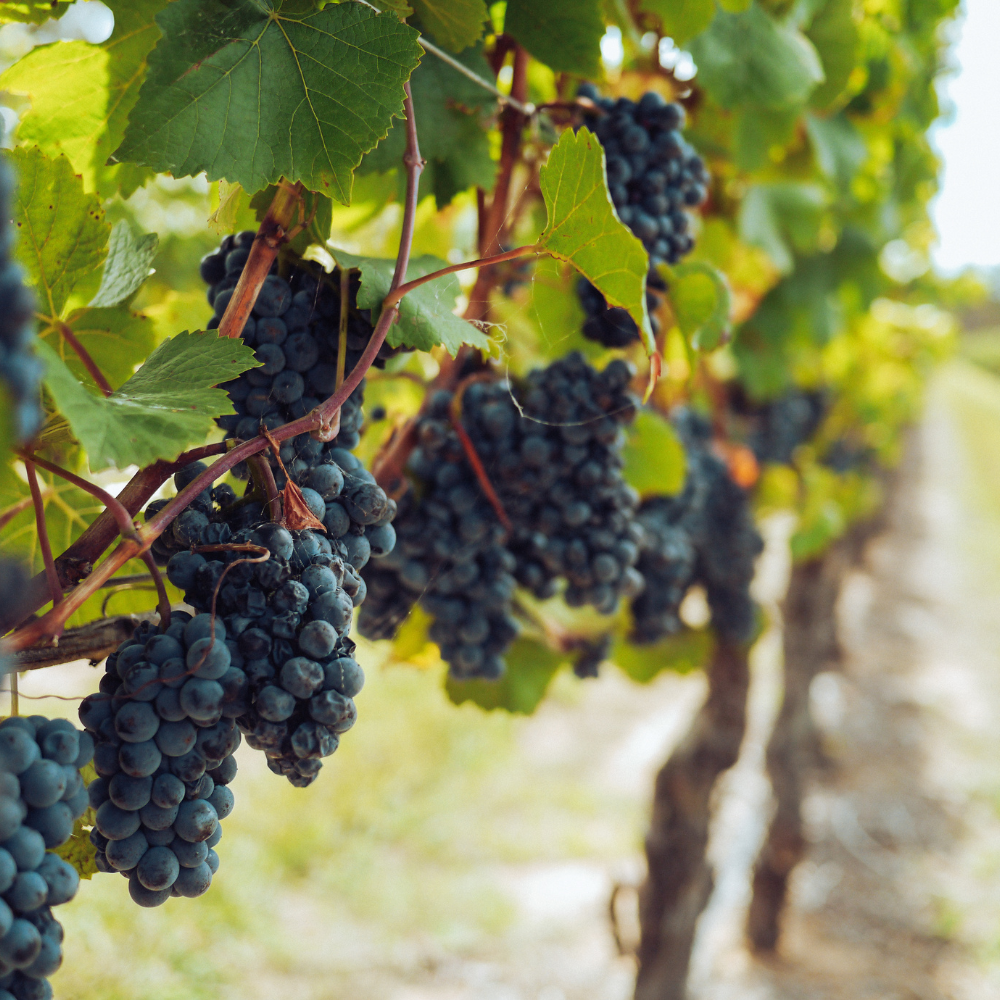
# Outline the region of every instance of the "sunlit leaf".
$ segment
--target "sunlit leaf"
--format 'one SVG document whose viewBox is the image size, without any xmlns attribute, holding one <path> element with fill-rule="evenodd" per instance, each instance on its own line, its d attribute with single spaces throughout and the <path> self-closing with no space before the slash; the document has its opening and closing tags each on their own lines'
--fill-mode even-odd
<svg viewBox="0 0 1000 1000">
<path fill-rule="evenodd" d="M 602 292 L 609 305 L 625 307 L 642 331 L 648 352 L 653 353 L 655 349 L 646 303 L 645 282 L 649 264 L 648 256 L 641 243 L 617 217 L 607 187 L 603 147 L 586 127 L 576 132 L 565 130 L 540 172 L 540 184 L 548 215 L 547 224 L 535 246 L 559 259 L 568 261 Z"/>
<path fill-rule="evenodd" d="M 676 432 L 667 420 L 654 411 L 643 408 L 627 431 L 628 439 L 622 454 L 625 462 L 624 473 L 627 482 L 644 497 L 652 495 L 677 494 L 683 487 L 686 473 L 685 452 Z"/>
</svg>

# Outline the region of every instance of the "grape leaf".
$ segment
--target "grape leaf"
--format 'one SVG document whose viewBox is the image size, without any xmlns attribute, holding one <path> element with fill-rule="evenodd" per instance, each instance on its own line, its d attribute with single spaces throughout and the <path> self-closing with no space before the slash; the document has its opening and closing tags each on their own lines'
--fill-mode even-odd
<svg viewBox="0 0 1000 1000">
<path fill-rule="evenodd" d="M 677 494 L 683 488 L 685 477 L 685 451 L 675 431 L 668 421 L 653 411 L 642 408 L 627 431 L 627 441 L 622 453 L 625 462 L 624 473 L 626 481 L 644 497 L 652 495 Z"/>
<path fill-rule="evenodd" d="M 817 185 L 792 182 L 776 182 L 769 184 L 756 184 L 749 189 L 740 208 L 739 221 L 740 239 L 749 244 L 759 246 L 767 252 L 775 266 L 784 274 L 790 273 L 795 267 L 794 251 L 807 252 L 816 249 L 822 215 L 827 199 L 826 193 Z"/>
<path fill-rule="evenodd" d="M 601 73 L 600 42 L 606 30 L 601 0 L 508 0 L 504 23 L 504 32 L 514 38 L 537 59 L 557 72 L 565 72 L 591 77 Z"/>
<path fill-rule="evenodd" d="M 850 119 L 842 113 L 829 118 L 821 118 L 812 114 L 805 115 L 806 127 L 819 167 L 828 178 L 836 183 L 846 192 L 868 157 L 868 149 L 863 137 Z"/>
<path fill-rule="evenodd" d="M 136 162 L 180 176 L 206 171 L 210 180 L 224 179 L 240 183 L 248 192 L 255 192 L 283 176 L 349 204 L 354 171 L 364 153 L 386 135 L 393 116 L 403 117 L 403 85 L 421 58 L 417 32 L 392 14 L 380 14 L 363 3 L 332 4 L 318 11 L 299 13 L 256 0 L 174 0 L 156 19 L 164 36 L 149 56 L 149 69 L 115 159 Z"/>
<path fill-rule="evenodd" d="M 86 308 L 72 311 L 64 320 L 52 321 L 43 319 L 38 332 L 54 348 L 76 377 L 85 384 L 92 384 L 92 379 L 77 355 L 62 335 L 63 329 L 68 328 L 81 343 L 113 388 L 129 380 L 136 369 L 155 347 L 157 340 L 154 323 L 144 315 L 134 313 L 122 306 L 103 308 Z"/>
<path fill-rule="evenodd" d="M 813 19 L 805 33 L 818 52 L 824 69 L 825 79 L 810 96 L 810 104 L 816 108 L 825 109 L 836 103 L 843 93 L 856 64 L 859 41 L 859 33 L 854 21 L 852 0 L 828 0 Z"/>
<path fill-rule="evenodd" d="M 458 706 L 469 700 L 487 710 L 503 709 L 514 714 L 532 714 L 540 703 L 557 670 L 568 661 L 568 655 L 555 652 L 535 641 L 528 639 L 517 639 L 506 654 L 507 670 L 498 681 L 472 680 L 457 680 L 448 676 L 445 686 L 449 699 Z"/>
<path fill-rule="evenodd" d="M 642 10 L 660 19 L 662 34 L 670 37 L 679 46 L 703 31 L 710 25 L 715 13 L 715 0 L 642 0 L 641 5 Z"/>
<path fill-rule="evenodd" d="M 221 338 L 214 333 L 182 333 L 163 343 L 119 390 L 106 398 L 88 392 L 50 346 L 43 341 L 37 349 L 46 366 L 45 385 L 88 456 L 92 472 L 113 466 L 120 469 L 132 464 L 143 466 L 159 459 L 173 459 L 186 448 L 203 441 L 217 416 L 234 412 L 225 391 L 213 387 L 256 365 L 252 349 L 237 339 Z"/>
<path fill-rule="evenodd" d="M 457 276 L 449 274 L 423 285 L 406 295 L 399 304 L 399 318 L 388 333 L 387 342 L 391 347 L 406 346 L 426 351 L 441 343 L 454 357 L 462 343 L 486 350 L 490 347 L 490 339 L 475 326 L 455 315 L 453 311 L 460 288 Z M 356 256 L 332 247 L 331 252 L 341 267 L 361 269 L 361 283 L 356 303 L 360 309 L 373 309 L 373 316 L 377 314 L 389 289 L 395 266 L 395 260 Z M 412 280 L 447 266 L 446 262 L 429 255 L 410 259 L 406 280 Z"/>
<path fill-rule="evenodd" d="M 110 228 L 104 218 L 104 212 L 97 195 L 84 195 L 81 177 L 75 175 L 68 159 L 63 153 L 49 160 L 38 147 L 17 147 L 9 154 L 19 174 L 19 183 L 14 201 L 13 218 L 18 230 L 16 253 L 36 291 L 39 311 L 52 318 L 59 318 L 70 296 L 79 285 L 85 289 L 94 285 L 106 255 Z"/>
<path fill-rule="evenodd" d="M 98 291 L 89 304 L 92 307 L 110 307 L 119 305 L 135 294 L 149 275 L 152 262 L 158 250 L 159 240 L 156 233 L 146 234 L 136 240 L 128 223 L 121 219 L 112 229 L 109 240 L 108 253 Z"/>
<path fill-rule="evenodd" d="M 490 154 L 486 127 L 496 106 L 495 98 L 487 91 L 430 53 L 415 70 L 410 80 L 418 129 L 421 155 L 428 162 L 420 178 L 420 195 L 434 191 L 439 209 L 450 202 L 454 194 L 478 185 L 489 191 L 494 185 L 497 166 Z M 397 121 L 379 145 L 364 157 L 358 173 L 386 172 L 400 167 L 405 149 L 405 124 Z M 460 54 L 458 60 L 479 75 L 488 78 L 491 71 L 479 47 Z M 399 181 L 401 189 L 405 187 L 405 174 L 400 170 Z"/>
<path fill-rule="evenodd" d="M 686 261 L 669 268 L 663 267 L 669 290 L 669 300 L 679 328 L 694 349 L 703 351 L 712 350 L 719 345 L 728 332 L 731 297 L 725 275 L 706 261 Z"/>
<path fill-rule="evenodd" d="M 814 88 L 824 80 L 823 66 L 812 43 L 792 26 L 779 23 L 754 2 L 744 13 L 718 12 L 709 28 L 694 39 L 690 47 L 699 71 L 698 80 L 724 109 L 752 105 L 777 110 L 805 102 Z"/>
<path fill-rule="evenodd" d="M 68 9 L 73 0 L 4 0 L 0 6 L 0 24 L 14 22 L 36 24 L 41 24 L 50 19 L 57 19 L 62 17 Z"/>
<path fill-rule="evenodd" d="M 650 645 L 637 645 L 617 636 L 608 658 L 633 680 L 639 683 L 648 683 L 665 670 L 680 673 L 686 673 L 704 666 L 709 660 L 713 643 L 709 630 L 684 630 L 676 635 L 668 637 Z"/>
<path fill-rule="evenodd" d="M 476 43 L 482 36 L 487 13 L 483 0 L 412 0 L 412 5 L 422 24 L 436 41 L 445 48 L 457 53 Z"/>
<path fill-rule="evenodd" d="M 643 333 L 647 351 L 651 354 L 656 351 L 646 305 L 645 280 L 649 265 L 648 256 L 641 243 L 617 217 L 607 187 L 603 147 L 586 127 L 577 132 L 567 129 L 550 153 L 547 163 L 540 170 L 540 186 L 548 214 L 546 227 L 536 244 L 537 248 L 571 264 L 603 293 L 609 305 L 626 308 Z"/>
<path fill-rule="evenodd" d="M 152 174 L 148 169 L 131 165 L 106 166 L 106 161 L 122 140 L 129 113 L 134 105 L 145 74 L 147 57 L 160 33 L 153 16 L 167 4 L 167 0 L 106 0 L 114 15 L 114 30 L 108 39 L 97 46 L 83 41 L 60 41 L 37 47 L 0 75 L 0 88 L 29 96 L 32 107 L 22 116 L 17 135 L 21 142 L 37 144 L 50 155 L 64 151 L 88 188 L 109 196 L 119 187 L 126 198 Z"/>
</svg>

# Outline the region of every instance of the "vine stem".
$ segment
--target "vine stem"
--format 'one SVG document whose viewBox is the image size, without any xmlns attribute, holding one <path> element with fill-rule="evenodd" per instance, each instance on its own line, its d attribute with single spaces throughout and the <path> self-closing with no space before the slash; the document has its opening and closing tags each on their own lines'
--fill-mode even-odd
<svg viewBox="0 0 1000 1000">
<path fill-rule="evenodd" d="M 118 526 L 112 514 L 106 508 L 83 532 L 55 562 L 63 585 L 72 585 L 80 579 L 82 570 L 88 572 L 91 565 L 108 547 L 119 534 Z M 178 470 L 195 461 L 225 452 L 226 446 L 224 441 L 187 451 L 172 461 L 160 460 L 139 471 L 118 495 L 117 500 L 133 517 L 167 479 Z M 19 614 L 31 614 L 46 603 L 48 590 L 45 573 L 39 573 L 29 582 L 23 601 L 18 602 Z M 9 609 L 0 608 L 0 631 L 5 633 L 20 623 L 22 617 L 11 617 Z"/>
<path fill-rule="evenodd" d="M 158 601 L 158 610 L 160 617 L 160 626 L 163 631 L 170 627 L 171 611 L 169 599 L 159 568 L 156 564 L 151 552 L 146 549 L 141 557 L 149 570 L 155 585 Z"/>
<path fill-rule="evenodd" d="M 45 509 L 39 486 L 34 462 L 27 458 L 25 465 L 29 487 L 35 512 L 36 524 L 43 561 L 51 599 L 53 604 L 53 610 L 60 605 L 63 599 L 63 594 L 60 582 L 55 567 L 45 519 Z"/>
<path fill-rule="evenodd" d="M 28 451 L 17 449 L 18 453 L 26 463 L 30 462 L 63 479 L 102 502 L 118 524 L 119 533 L 125 538 L 138 538 L 137 532 L 131 516 L 119 500 L 98 486 Z"/>
<path fill-rule="evenodd" d="M 265 495 L 265 506 L 268 512 L 268 519 L 275 523 L 281 523 L 283 517 L 281 501 L 274 476 L 266 456 L 258 454 L 250 457 L 247 461 L 255 487 Z"/>
<path fill-rule="evenodd" d="M 199 475 L 139 531 L 140 540 L 124 539 L 107 558 L 73 589 L 60 604 L 45 615 L 28 623 L 10 638 L 10 649 L 20 650 L 44 637 L 57 634 L 71 614 L 79 607 L 127 562 L 147 549 L 173 519 L 192 502 L 197 495 L 237 464 L 264 450 L 271 443 L 263 435 L 229 450 L 206 470 Z M 339 409 L 361 381 L 376 358 L 391 325 L 398 315 L 397 306 L 383 308 L 366 348 L 354 369 L 332 396 L 310 413 L 275 430 L 270 436 L 270 441 L 283 441 L 320 428 Z M 405 84 L 406 148 L 404 162 L 407 173 L 407 190 L 400 244 L 390 294 L 399 288 L 408 266 L 415 224 L 419 179 L 424 164 L 420 154 L 413 104 L 409 84 Z M 238 296 L 235 292 L 222 321 L 224 321 Z M 248 298 L 249 304 L 242 315 L 244 322 L 254 302 Z M 250 256 L 265 240 L 256 240 Z M 242 324 L 237 328 L 233 319 L 229 329 L 242 330 Z M 269 217 L 276 206 L 272 202 Z M 264 276 L 271 265 L 269 260 Z M 249 269 L 249 259 L 244 276 Z"/>
<path fill-rule="evenodd" d="M 55 325 L 60 334 L 77 355 L 81 362 L 105 397 L 111 396 L 113 391 L 102 371 L 68 325 L 60 322 Z"/>
<path fill-rule="evenodd" d="M 304 188 L 301 183 L 291 184 L 281 179 L 271 204 L 259 228 L 246 263 L 219 325 L 218 331 L 219 337 L 232 338 L 239 337 L 254 306 L 261 287 L 282 244 L 286 242 L 295 209 L 300 205 Z"/>
</svg>

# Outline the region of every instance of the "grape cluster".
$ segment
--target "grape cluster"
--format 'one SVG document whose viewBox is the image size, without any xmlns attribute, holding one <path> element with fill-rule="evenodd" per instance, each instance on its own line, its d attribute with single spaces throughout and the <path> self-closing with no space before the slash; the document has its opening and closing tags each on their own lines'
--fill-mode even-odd
<svg viewBox="0 0 1000 1000">
<path fill-rule="evenodd" d="M 804 391 L 796 389 L 758 408 L 751 419 L 753 425 L 747 442 L 760 463 L 790 464 L 796 448 L 813 437 L 823 420 L 829 405 L 827 394 L 821 391 Z"/>
<path fill-rule="evenodd" d="M 254 348 L 261 365 L 222 386 L 228 393 L 237 413 L 219 418 L 218 424 L 231 436 L 244 440 L 258 436 L 262 423 L 269 431 L 309 413 L 336 390 L 340 311 L 340 271 L 318 278 L 303 268 L 291 265 L 287 277 L 279 277 L 277 261 L 262 285 L 252 313 L 241 334 L 243 341 Z M 364 384 L 363 380 L 343 405 L 339 435 L 329 443 L 320 442 L 306 433 L 282 444 L 279 452 L 289 476 L 300 485 L 310 469 L 326 460 L 333 449 L 350 450 L 358 446 L 363 419 Z M 201 260 L 201 276 L 209 285 L 208 299 L 215 311 L 207 327 L 217 328 L 249 256 L 255 233 L 248 231 L 224 238 L 219 249 Z M 358 274 L 351 274 L 345 372 L 353 370 L 373 332 L 371 310 L 358 310 L 356 302 L 360 281 Z M 383 344 L 375 364 L 384 367 L 385 360 L 399 351 Z M 279 489 L 284 486 L 284 475 L 272 457 Z M 233 471 L 246 476 L 245 465 Z"/>
<path fill-rule="evenodd" d="M 173 554 L 166 568 L 169 580 L 186 591 L 185 599 L 199 611 L 210 611 L 212 596 L 218 588 L 216 626 L 245 677 L 239 709 L 232 714 L 250 746 L 265 753 L 271 771 L 286 776 L 293 785 L 303 788 L 314 780 L 322 765 L 321 759 L 336 751 L 340 738 L 356 721 L 354 698 L 364 683 L 363 671 L 353 656 L 355 646 L 348 636 L 354 608 L 365 598 L 366 588 L 355 563 L 334 551 L 333 544 L 319 533 L 307 530 L 293 532 L 267 521 L 252 528 L 242 528 L 231 534 L 234 545 L 246 542 L 266 549 L 269 559 L 252 563 L 241 551 L 194 553 L 188 550 Z M 355 553 L 355 561 L 361 565 L 369 558 L 364 535 L 353 537 L 365 540 L 364 561 Z"/>
<path fill-rule="evenodd" d="M 686 113 L 679 104 L 666 102 L 657 92 L 646 92 L 636 103 L 625 97 L 614 99 L 602 97 L 594 84 L 583 83 L 577 95 L 594 103 L 597 111 L 584 114 L 584 124 L 594 132 L 605 151 L 608 188 L 620 219 L 640 239 L 650 256 L 650 273 L 647 279 L 647 302 L 655 332 L 659 324 L 652 315 L 659 308 L 666 285 L 655 271 L 660 263 L 674 264 L 691 251 L 694 245 L 688 212 L 702 204 L 707 196 L 708 175 L 704 162 L 682 136 Z M 578 283 L 578 293 L 587 316 L 583 335 L 607 347 L 623 348 L 639 338 L 638 327 L 624 309 L 608 307 L 601 292 L 583 278 Z"/>
<path fill-rule="evenodd" d="M 506 533 L 483 490 L 448 419 L 454 404 L 452 393 L 438 392 L 418 424 L 418 442 L 408 466 L 418 485 L 400 506 L 395 525 L 400 541 L 397 553 L 365 573 L 370 595 L 358 621 L 362 634 L 371 638 L 390 638 L 418 599 L 434 620 L 431 633 L 455 677 L 495 677 L 502 668 L 502 652 L 518 632 L 511 611 L 515 580 L 542 600 L 559 592 L 559 580 L 567 581 L 562 597 L 572 606 L 593 605 L 600 613 L 612 614 L 621 598 L 635 596 L 643 586 L 635 566 L 641 532 L 633 518 L 638 495 L 622 480 L 623 425 L 633 420 L 638 401 L 627 391 L 633 373 L 625 362 L 615 361 L 599 372 L 575 353 L 527 376 L 516 388 L 505 380 L 470 382 L 461 394 L 461 424 L 512 525 Z"/>
<path fill-rule="evenodd" d="M 233 754 L 242 740 L 234 718 L 247 709 L 248 681 L 238 649 L 227 641 L 224 625 L 205 614 L 194 616 L 175 610 L 166 630 L 145 623 L 108 658 L 98 692 L 81 702 L 80 719 L 95 739 L 94 765 L 98 776 L 86 790 L 97 817 L 91 836 L 99 871 L 122 873 L 129 881 L 130 898 L 143 907 L 159 906 L 172 896 L 196 897 L 207 891 L 220 862 L 214 848 L 222 837 L 219 822 L 231 813 L 235 799 L 228 786 L 238 770 Z"/>
<path fill-rule="evenodd" d="M 33 320 L 35 305 L 34 296 L 24 283 L 22 268 L 12 260 L 11 253 L 16 234 L 15 228 L 11 222 L 13 197 L 16 183 L 15 174 L 5 157 L 0 157 L 0 304 L 0 377 L 12 399 L 13 435 L 21 443 L 33 437 L 40 427 L 43 419 L 39 391 L 43 368 L 31 350 L 35 336 Z"/>
<path fill-rule="evenodd" d="M 633 602 L 633 641 L 647 643 L 679 631 L 678 609 L 690 585 L 701 584 L 705 589 L 715 632 L 726 641 L 745 642 L 752 638 L 755 622 L 754 604 L 749 592 L 756 558 L 764 546 L 755 526 L 747 492 L 732 480 L 726 465 L 711 449 L 711 424 L 701 416 L 686 408 L 674 415 L 674 424 L 685 447 L 687 468 L 684 487 L 677 497 L 652 497 L 643 504 L 638 516 L 645 530 L 638 567 L 646 580 L 646 590 Z"/>
<path fill-rule="evenodd" d="M 48 979 L 61 965 L 63 929 L 52 913 L 52 907 L 72 900 L 79 885 L 78 871 L 52 851 L 68 841 L 76 819 L 84 814 L 89 798 L 79 769 L 90 763 L 94 753 L 94 739 L 65 720 L 14 716 L 0 723 L 0 933 L 0 1000 L 50 1000 L 53 994 Z"/>
<path fill-rule="evenodd" d="M 370 638 L 391 638 L 418 598 L 434 622 L 429 632 L 455 677 L 497 679 L 504 671 L 503 653 L 519 632 L 511 613 L 515 560 L 503 545 L 504 531 L 467 461 L 459 438 L 449 421 L 452 393 L 437 392 L 418 425 L 418 445 L 410 459 L 409 470 L 423 484 L 419 500 L 412 490 L 404 496 L 395 524 L 398 540 L 396 551 L 364 574 L 370 595 L 359 616 L 360 633 Z"/>
</svg>

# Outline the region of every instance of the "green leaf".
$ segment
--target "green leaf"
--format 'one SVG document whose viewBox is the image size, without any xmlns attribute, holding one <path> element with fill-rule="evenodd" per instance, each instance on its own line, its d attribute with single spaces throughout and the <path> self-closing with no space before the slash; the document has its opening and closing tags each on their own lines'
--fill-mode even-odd
<svg viewBox="0 0 1000 1000">
<path fill-rule="evenodd" d="M 680 46 L 706 29 L 711 23 L 715 14 L 715 0 L 642 0 L 641 5 L 642 10 L 660 19 L 662 34 L 671 37 L 676 45 Z"/>
<path fill-rule="evenodd" d="M 821 59 L 826 79 L 811 95 L 810 102 L 814 108 L 825 109 L 836 103 L 843 94 L 857 61 L 859 42 L 859 32 L 853 18 L 853 0 L 828 0 L 814 18 L 805 33 L 816 49 Z"/>
<path fill-rule="evenodd" d="M 815 249 L 818 240 L 820 224 L 827 200 L 826 192 L 817 185 L 792 182 L 778 182 L 754 185 L 747 193 L 740 208 L 739 221 L 740 239 L 749 244 L 759 246 L 767 252 L 775 266 L 784 274 L 790 273 L 795 267 L 794 251 L 805 253 Z"/>
<path fill-rule="evenodd" d="M 504 32 L 514 38 L 537 59 L 555 71 L 591 77 L 601 74 L 600 42 L 606 30 L 601 0 L 508 0 L 504 23 Z"/>
<path fill-rule="evenodd" d="M 734 161 L 739 169 L 749 172 L 761 170 L 771 165 L 773 159 L 781 159 L 786 148 L 796 139 L 801 118 L 801 107 L 773 110 L 748 105 L 735 111 L 736 125 L 734 140 Z"/>
<path fill-rule="evenodd" d="M 586 127 L 577 132 L 565 130 L 540 171 L 540 185 L 548 216 L 546 227 L 536 244 L 537 248 L 571 264 L 603 293 L 609 305 L 626 308 L 639 327 L 650 355 L 656 350 L 646 305 L 645 282 L 649 266 L 648 256 L 642 244 L 618 218 L 608 194 L 603 147 Z"/>
<path fill-rule="evenodd" d="M 412 5 L 422 24 L 436 41 L 445 48 L 457 53 L 476 43 L 482 36 L 485 23 L 488 15 L 483 0 L 412 0 Z"/>
<path fill-rule="evenodd" d="M 399 304 L 399 317 L 386 338 L 391 347 L 406 346 L 425 351 L 441 343 L 454 357 L 462 343 L 486 350 L 490 348 L 490 340 L 481 330 L 455 315 L 453 311 L 460 288 L 456 275 L 449 274 L 428 283 L 407 294 Z M 395 260 L 360 257 L 332 247 L 330 251 L 341 267 L 358 268 L 362 275 L 357 300 L 358 309 L 372 309 L 375 316 L 380 310 L 382 301 L 388 292 L 395 266 Z M 429 255 L 410 259 L 406 280 L 412 280 L 447 266 L 446 262 Z"/>
<path fill-rule="evenodd" d="M 186 448 L 203 441 L 217 416 L 234 412 L 225 391 L 213 387 L 256 365 L 252 350 L 238 339 L 221 338 L 214 333 L 184 333 L 162 343 L 135 375 L 107 399 L 90 393 L 82 386 L 52 348 L 43 341 L 37 351 L 47 367 L 45 383 L 60 412 L 67 418 L 73 433 L 86 452 L 92 472 L 113 466 L 121 469 L 131 464 L 143 466 L 159 459 L 173 459 Z"/>
<path fill-rule="evenodd" d="M 683 674 L 704 667 L 708 662 L 713 646 L 712 636 L 708 630 L 686 630 L 649 645 L 637 645 L 622 638 L 616 638 L 608 658 L 633 680 L 639 683 L 648 683 L 665 670 Z"/>
<path fill-rule="evenodd" d="M 110 307 L 119 305 L 135 294 L 150 274 L 151 265 L 159 247 L 159 239 L 156 233 L 146 234 L 136 240 L 128 223 L 121 219 L 111 231 L 108 247 L 108 253 L 98 291 L 89 304 L 93 307 Z"/>
<path fill-rule="evenodd" d="M 686 472 L 685 452 L 676 432 L 667 420 L 652 410 L 642 409 L 627 431 L 627 441 L 622 453 L 625 462 L 624 473 L 626 480 L 644 498 L 654 495 L 675 495 L 683 488 Z"/>
<path fill-rule="evenodd" d="M 61 154 L 50 160 L 38 147 L 17 147 L 9 154 L 18 172 L 19 182 L 15 198 L 13 218 L 18 230 L 16 253 L 37 293 L 39 310 L 49 317 L 59 318 L 69 297 L 78 286 L 93 287 L 106 255 L 110 228 L 105 221 L 103 209 L 97 195 L 84 195 L 81 177 L 75 175 L 69 160 Z"/>
<path fill-rule="evenodd" d="M 428 54 L 414 72 L 410 82 L 418 128 L 421 155 L 428 162 L 419 182 L 421 195 L 434 191 L 439 209 L 448 203 L 455 193 L 478 185 L 489 191 L 494 185 L 497 165 L 490 155 L 487 128 L 497 103 L 490 93 L 432 54 Z M 385 172 L 400 168 L 405 148 L 405 123 L 396 121 L 384 140 L 364 158 L 358 173 Z M 458 58 L 461 63 L 483 78 L 492 76 L 489 66 L 478 47 L 461 54 Z M 399 182 L 401 188 L 405 187 L 405 177 L 400 170 Z"/>
<path fill-rule="evenodd" d="M 109 196 L 119 186 L 126 197 L 150 175 L 149 171 L 131 165 L 108 167 L 105 162 L 122 140 L 128 116 L 135 103 L 146 72 L 146 58 L 160 34 L 153 16 L 166 5 L 167 0 L 106 0 L 116 20 L 111 36 L 98 46 L 82 41 L 61 41 L 37 47 L 0 75 L 0 88 L 29 96 L 32 107 L 22 116 L 17 135 L 21 142 L 37 144 L 49 155 L 64 151 L 88 188 Z"/>
<path fill-rule="evenodd" d="M 73 0 L 5 0 L 0 7 L 0 24 L 13 22 L 34 24 L 39 25 L 50 19 L 62 17 L 68 9 Z"/>
<path fill-rule="evenodd" d="M 750 6 L 753 0 L 718 0 L 720 7 L 725 11 L 732 13 L 740 13 L 747 10 Z"/>
<path fill-rule="evenodd" d="M 527 639 L 519 639 L 513 643 L 506 655 L 507 671 L 498 681 L 471 680 L 461 681 L 449 677 L 444 686 L 450 700 L 457 705 L 470 701 L 487 710 L 503 709 L 515 714 L 532 714 L 539 704 L 556 672 L 568 659 L 566 654 L 556 653 L 540 643 Z"/>
<path fill-rule="evenodd" d="M 74 311 L 63 321 L 43 325 L 38 332 L 54 348 L 76 377 L 86 385 L 92 384 L 92 379 L 75 352 L 66 342 L 61 333 L 63 327 L 68 327 L 80 342 L 113 387 L 120 386 L 132 376 L 137 366 L 143 362 L 157 344 L 155 325 L 148 317 L 133 312 L 122 306 L 104 308 L 86 308 Z"/>
<path fill-rule="evenodd" d="M 825 175 L 843 190 L 849 190 L 851 182 L 868 158 L 868 149 L 861 134 L 847 116 L 842 113 L 830 118 L 821 118 L 811 114 L 806 116 L 806 127 L 818 164 Z"/>
<path fill-rule="evenodd" d="M 287 13 L 257 0 L 174 0 L 156 19 L 164 36 L 149 56 L 149 69 L 116 159 L 136 162 L 180 176 L 206 171 L 210 180 L 225 178 L 253 193 L 283 177 L 349 204 L 354 170 L 364 154 L 386 135 L 393 116 L 403 117 L 403 85 L 421 58 L 416 31 L 391 14 L 381 14 L 360 3 L 332 4 L 312 13 Z"/>
<path fill-rule="evenodd" d="M 718 346 L 728 332 L 731 296 L 725 275 L 706 261 L 689 261 L 680 263 L 671 268 L 664 267 L 668 282 L 669 298 L 678 326 L 695 350 L 709 351 Z"/>
<path fill-rule="evenodd" d="M 726 109 L 750 105 L 776 110 L 804 103 L 813 89 L 824 80 L 823 68 L 812 42 L 791 26 L 780 24 L 755 3 L 743 13 L 732 14 L 720 10 L 709 28 L 693 41 L 690 50 L 699 70 L 698 79 L 715 100 Z"/>
</svg>

